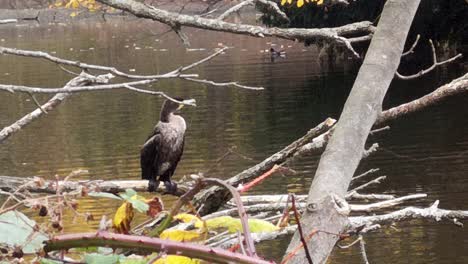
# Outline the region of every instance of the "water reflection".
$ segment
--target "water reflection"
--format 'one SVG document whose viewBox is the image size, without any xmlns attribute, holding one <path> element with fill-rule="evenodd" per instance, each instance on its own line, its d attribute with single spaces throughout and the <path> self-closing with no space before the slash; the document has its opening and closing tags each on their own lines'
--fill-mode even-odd
<svg viewBox="0 0 468 264">
<path fill-rule="evenodd" d="M 354 63 L 346 60 L 334 66 L 320 61 L 315 47 L 304 47 L 300 44 L 273 39 L 261 39 L 218 33 L 208 33 L 198 30 L 188 30 L 193 50 L 186 50 L 176 35 L 169 33 L 157 37 L 154 33 L 167 31 L 165 27 L 149 22 L 128 21 L 119 23 L 11 27 L 1 27 L 4 46 L 47 51 L 66 58 L 113 66 L 125 71 L 133 70 L 139 74 L 163 73 L 206 56 L 220 45 L 234 46 L 227 53 L 194 70 L 203 78 L 219 81 L 237 81 L 249 85 L 265 86 L 266 91 L 258 92 L 222 87 L 209 87 L 197 84 L 172 80 L 158 82 L 152 88 L 174 95 L 195 98 L 199 106 L 195 108 L 185 108 L 183 113 L 188 125 L 185 154 L 176 172 L 175 179 L 194 172 L 205 171 L 232 146 L 251 159 L 244 159 L 234 154 L 209 174 L 214 177 L 227 178 L 278 150 L 300 136 L 327 117 L 337 118 L 353 83 L 357 69 Z M 79 177 L 83 179 L 139 179 L 139 149 L 157 120 L 162 99 L 126 91 L 113 91 L 74 95 L 55 111 L 16 134 L 0 147 L 0 174 L 7 175 L 52 177 L 56 174 L 67 175 L 71 170 L 81 168 L 89 170 L 89 174 Z M 368 190 L 400 194 L 424 192 L 430 194 L 426 203 L 440 198 L 442 208 L 467 209 L 467 181 L 468 121 L 465 117 L 468 97 L 463 95 L 392 123 L 392 131 L 383 132 L 371 138 L 371 142 L 378 142 L 383 149 L 362 164 L 360 170 L 378 167 L 388 178 L 384 183 Z M 468 253 L 464 251 L 468 235 L 466 230 L 443 224 L 435 225 L 425 221 L 397 224 L 397 230 L 389 229 L 369 235 L 367 239 L 369 259 L 373 262 L 414 263 L 466 263 Z M 0 81 L 6 83 L 51 87 L 59 87 L 72 77 L 46 61 L 9 56 L 0 56 Z M 319 155 L 295 160 L 291 165 L 299 174 L 292 176 L 278 176 L 270 179 L 252 192 L 259 193 L 307 192 L 317 165 Z M 417 82 L 394 82 L 385 101 L 386 108 L 420 96 L 460 73 L 455 70 L 440 74 L 434 74 Z M 0 127 L 8 125 L 35 107 L 28 95 L 2 93 L 0 99 Z M 76 222 L 67 232 L 96 229 L 101 214 L 111 214 L 117 206 L 116 201 L 85 199 L 80 204 L 80 212 L 89 211 L 96 215 L 96 220 L 89 223 Z M 335 250 L 332 262 L 360 263 L 359 251 L 355 248 L 347 250 Z M 268 51 L 271 43 L 284 46 L 288 49 L 287 58 L 272 63 Z M 271 255 L 271 248 L 285 248 L 287 240 L 281 240 L 262 244 L 264 254 Z M 280 258 L 283 252 L 279 249 L 272 258 Z M 38 96 L 40 101 L 46 101 L 49 96 Z M 165 197 L 166 205 L 170 205 L 171 197 Z M 68 216 L 67 221 L 72 222 L 72 216 Z"/>
</svg>

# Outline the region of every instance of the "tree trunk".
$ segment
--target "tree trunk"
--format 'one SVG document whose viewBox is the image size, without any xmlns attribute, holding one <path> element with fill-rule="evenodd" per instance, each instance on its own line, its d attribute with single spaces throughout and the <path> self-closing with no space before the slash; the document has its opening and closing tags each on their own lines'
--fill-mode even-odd
<svg viewBox="0 0 468 264">
<path fill-rule="evenodd" d="M 420 0 L 388 0 L 385 5 L 375 34 L 372 40 L 365 59 L 362 65 L 334 132 L 321 159 L 309 192 L 306 211 L 301 220 L 304 233 L 307 236 L 317 230 L 329 232 L 318 232 L 307 242 L 314 263 L 325 263 L 330 253 L 339 237 L 330 233 L 338 234 L 343 231 L 347 220 L 346 215 L 337 211 L 333 196 L 345 197 L 352 177 L 360 161 L 364 151 L 364 146 L 369 132 L 381 111 L 383 99 L 398 67 L 406 38 Z M 302 248 L 290 259 L 289 263 L 308 263 Z M 287 250 L 286 256 L 295 250 L 301 243 L 297 230 Z"/>
</svg>

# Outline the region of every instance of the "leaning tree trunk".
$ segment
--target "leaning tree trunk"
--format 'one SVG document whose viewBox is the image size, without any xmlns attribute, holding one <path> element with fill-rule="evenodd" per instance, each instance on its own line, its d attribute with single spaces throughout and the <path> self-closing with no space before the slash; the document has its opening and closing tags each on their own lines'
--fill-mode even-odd
<svg viewBox="0 0 468 264">
<path fill-rule="evenodd" d="M 376 31 L 347 101 L 337 124 L 333 135 L 320 161 L 316 174 L 309 191 L 306 211 L 301 220 L 303 232 L 312 258 L 314 264 L 325 262 L 338 239 L 336 235 L 343 231 L 348 217 L 336 208 L 333 196 L 344 197 L 349 186 L 352 177 L 360 161 L 364 151 L 364 146 L 370 130 L 381 111 L 383 99 L 397 69 L 411 23 L 419 4 L 420 0 L 388 0 L 385 5 Z M 286 255 L 290 259 L 288 263 L 308 263 L 303 247 L 299 250 L 301 243 L 297 230 L 287 250 Z M 318 230 L 329 232 L 318 232 L 310 239 L 308 238 Z"/>
</svg>

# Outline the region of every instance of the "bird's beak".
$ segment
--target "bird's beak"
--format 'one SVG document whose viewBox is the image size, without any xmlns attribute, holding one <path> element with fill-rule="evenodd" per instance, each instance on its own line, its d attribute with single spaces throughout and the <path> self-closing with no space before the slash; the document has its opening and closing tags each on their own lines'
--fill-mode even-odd
<svg viewBox="0 0 468 264">
<path fill-rule="evenodd" d="M 186 105 L 190 105 L 196 107 L 196 100 L 194 99 L 189 99 L 181 101 Z M 180 106 L 179 110 L 181 108 Z M 181 106 L 183 106 L 182 104 Z"/>
</svg>

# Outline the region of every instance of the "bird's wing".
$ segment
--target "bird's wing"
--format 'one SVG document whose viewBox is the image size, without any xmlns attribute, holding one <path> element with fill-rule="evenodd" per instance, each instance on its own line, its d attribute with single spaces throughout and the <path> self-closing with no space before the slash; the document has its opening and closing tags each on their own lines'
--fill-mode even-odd
<svg viewBox="0 0 468 264">
<path fill-rule="evenodd" d="M 157 174 L 158 170 L 155 165 L 157 165 L 159 156 L 158 151 L 161 147 L 161 133 L 156 125 L 152 134 L 148 138 L 144 144 L 141 150 L 140 157 L 140 162 L 142 173 L 142 179 L 156 179 Z"/>
</svg>

